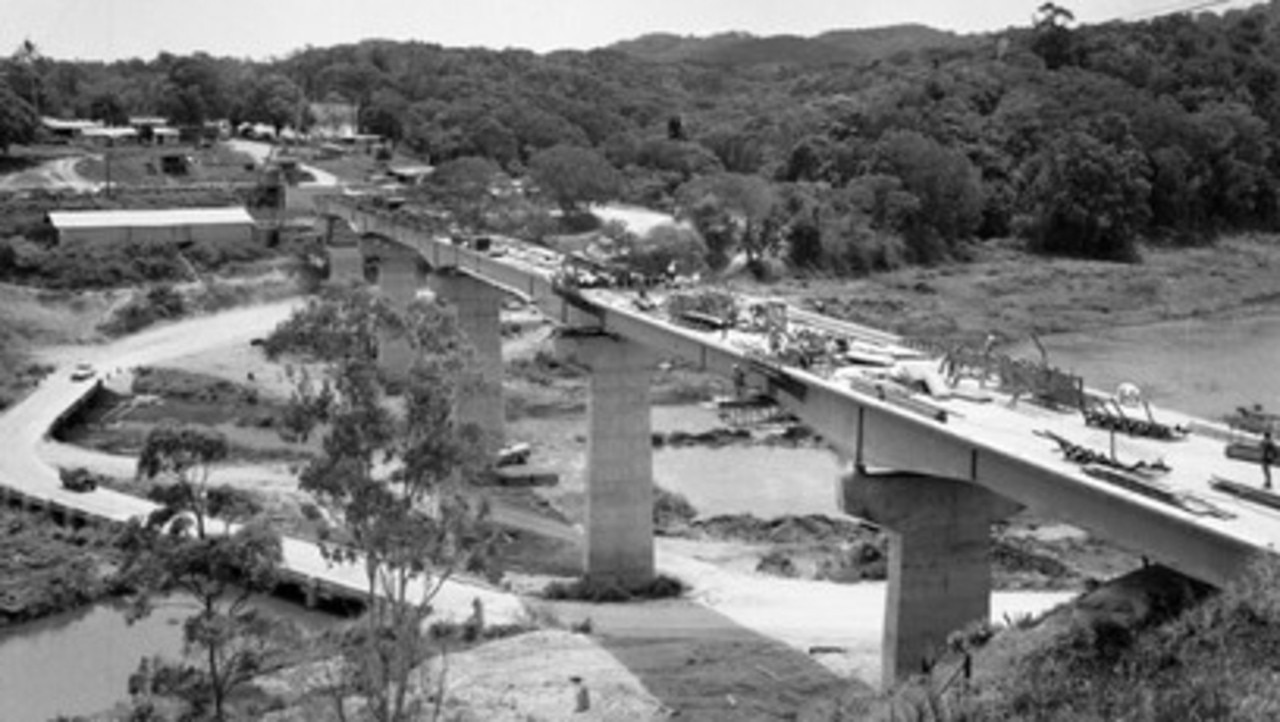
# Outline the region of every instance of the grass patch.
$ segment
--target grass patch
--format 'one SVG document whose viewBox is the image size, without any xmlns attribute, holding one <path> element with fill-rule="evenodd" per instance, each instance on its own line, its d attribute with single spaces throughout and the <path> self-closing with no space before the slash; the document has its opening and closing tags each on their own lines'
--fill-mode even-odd
<svg viewBox="0 0 1280 722">
<path fill-rule="evenodd" d="M 184 145 L 121 148 L 112 150 L 110 158 L 110 177 L 113 184 L 137 186 L 165 186 L 198 183 L 253 183 L 258 180 L 252 156 L 234 150 L 221 144 L 206 148 Z M 91 180 L 104 183 L 108 174 L 106 156 L 84 158 L 77 165 L 77 172 Z M 163 173 L 162 157 L 175 155 L 187 158 L 186 171 L 176 174 Z"/>
</svg>

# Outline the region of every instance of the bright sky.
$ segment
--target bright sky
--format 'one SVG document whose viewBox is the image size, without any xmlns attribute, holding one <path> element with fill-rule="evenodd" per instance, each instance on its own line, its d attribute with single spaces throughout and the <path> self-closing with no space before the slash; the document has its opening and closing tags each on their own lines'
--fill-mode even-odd
<svg viewBox="0 0 1280 722">
<path fill-rule="evenodd" d="M 412 39 L 452 46 L 519 47 L 542 52 L 561 48 L 587 49 L 657 31 L 696 36 L 737 29 L 757 34 L 814 34 L 831 29 L 858 28 L 913 22 L 961 32 L 997 30 L 1013 25 L 1028 25 L 1040 0 L 115 0 L 0 0 L 0 54 L 7 54 L 29 37 L 46 56 L 63 59 L 153 58 L 161 49 L 180 55 L 202 50 L 213 55 L 258 58 L 281 57 L 308 45 L 321 47 L 369 38 Z M 1196 0 L 1059 0 L 1057 4 L 1070 9 L 1081 23 L 1128 19 L 1210 3 Z M 1219 7 L 1242 7 L 1250 0 L 1230 0 Z"/>
</svg>

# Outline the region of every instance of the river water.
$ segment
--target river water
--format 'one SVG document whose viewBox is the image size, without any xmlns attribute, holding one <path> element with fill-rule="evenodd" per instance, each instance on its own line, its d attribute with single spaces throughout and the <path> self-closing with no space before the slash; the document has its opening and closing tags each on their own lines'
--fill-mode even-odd
<svg viewBox="0 0 1280 722">
<path fill-rule="evenodd" d="M 1078 334 L 1063 334 L 1042 338 L 1051 364 L 1084 377 L 1086 385 L 1101 390 L 1113 390 L 1121 382 L 1136 383 L 1153 404 L 1216 420 L 1234 411 L 1238 406 L 1260 403 L 1270 410 L 1280 410 L 1280 311 L 1266 314 L 1211 320 L 1188 320 Z M 1013 348 L 1016 355 L 1038 357 L 1028 343 Z"/>
<path fill-rule="evenodd" d="M 127 681 L 144 656 L 160 655 L 174 660 L 182 656 L 182 620 L 193 613 L 195 607 L 177 600 L 158 605 L 152 614 L 129 626 L 121 606 L 104 602 L 88 608 L 50 617 L 0 633 L 0 722 L 44 722 L 59 715 L 83 715 L 104 711 L 127 697 Z M 272 598 L 263 598 L 254 602 L 260 609 L 295 622 L 305 629 L 317 630 L 336 623 L 338 619 Z"/>
<path fill-rule="evenodd" d="M 836 482 L 839 471 L 835 455 L 826 449 L 809 446 L 800 448 L 734 445 L 722 448 L 698 447 L 660 448 L 653 455 L 655 485 L 684 495 L 703 516 L 743 513 L 769 518 L 790 514 L 837 514 Z M 680 430 L 696 432 L 722 425 L 714 411 L 696 406 L 655 407 L 653 422 L 654 431 Z"/>
</svg>

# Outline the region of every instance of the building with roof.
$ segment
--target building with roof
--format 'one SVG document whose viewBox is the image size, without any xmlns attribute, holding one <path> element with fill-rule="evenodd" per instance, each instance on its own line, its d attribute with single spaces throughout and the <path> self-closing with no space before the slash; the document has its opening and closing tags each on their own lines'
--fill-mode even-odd
<svg viewBox="0 0 1280 722">
<path fill-rule="evenodd" d="M 243 207 L 213 208 L 121 210 L 53 211 L 48 213 L 48 220 L 57 233 L 60 244 L 87 243 L 114 243 L 165 242 L 184 244 L 199 242 L 216 243 L 251 242 L 254 238 L 256 225 L 251 215 Z"/>
<path fill-rule="evenodd" d="M 85 140 L 103 145 L 114 145 L 120 143 L 136 141 L 139 133 L 133 128 L 119 127 L 94 127 L 83 130 L 80 135 Z"/>
<path fill-rule="evenodd" d="M 69 140 L 80 137 L 87 130 L 102 128 L 102 124 L 96 121 L 84 120 L 69 120 L 50 117 L 41 117 L 41 124 L 48 133 L 55 137 Z"/>
<path fill-rule="evenodd" d="M 414 186 L 421 185 L 434 171 L 434 167 L 429 165 L 422 165 L 393 166 L 387 169 L 387 175 L 394 179 L 398 183 L 408 186 Z"/>
</svg>

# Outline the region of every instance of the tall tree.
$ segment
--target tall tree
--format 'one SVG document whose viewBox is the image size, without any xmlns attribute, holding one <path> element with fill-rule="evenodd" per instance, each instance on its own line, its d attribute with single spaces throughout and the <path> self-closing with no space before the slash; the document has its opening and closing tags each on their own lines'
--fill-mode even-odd
<svg viewBox="0 0 1280 722">
<path fill-rule="evenodd" d="M 554 200 L 568 217 L 581 213 L 583 205 L 611 200 L 617 197 L 622 187 L 622 177 L 615 167 L 598 152 L 592 149 L 567 145 L 558 145 L 533 155 L 530 164 L 530 174 L 539 189 Z"/>
<path fill-rule="evenodd" d="M 483 506 L 475 504 L 465 485 L 483 467 L 483 432 L 473 425 L 460 423 L 453 417 L 469 357 L 452 312 L 434 304 L 418 303 L 401 315 L 363 289 L 336 289 L 283 324 L 267 345 L 274 353 L 286 349 L 305 352 L 324 366 L 324 384 L 300 382 L 295 397 L 296 419 L 302 431 L 322 422 L 327 430 L 320 454 L 303 470 L 299 484 L 329 508 L 338 524 L 324 550 L 334 560 L 361 563 L 366 571 L 366 616 L 360 643 L 349 651 L 336 695 L 341 706 L 347 693 L 362 698 L 371 717 L 381 722 L 419 719 L 421 702 L 408 695 L 410 677 L 426 656 L 430 640 L 424 630 L 434 596 L 456 570 L 475 566 L 484 554 Z M 379 374 L 375 352 L 380 336 L 406 339 L 417 353 L 402 394 L 403 408 L 397 412 L 387 403 L 388 389 Z"/>
<path fill-rule="evenodd" d="M 360 110 L 359 124 L 362 131 L 379 135 L 395 144 L 399 143 L 405 135 L 404 119 L 408 111 L 408 103 L 400 93 L 394 90 L 386 89 L 374 92 L 368 104 Z"/>
<path fill-rule="evenodd" d="M 0 77 L 0 154 L 8 154 L 10 146 L 17 143 L 28 143 L 34 141 L 39 119 L 34 108 L 25 100 L 12 91 L 4 80 Z"/>
<path fill-rule="evenodd" d="M 754 265 L 776 251 L 781 240 L 781 225 L 774 216 L 778 200 L 776 191 L 771 184 L 759 176 L 730 173 L 723 173 L 695 179 L 682 186 L 677 193 L 682 215 L 691 220 L 705 239 L 713 257 L 710 262 L 716 267 L 730 260 L 734 250 L 745 254 L 747 263 Z"/>
<path fill-rule="evenodd" d="M 1138 261 L 1137 239 L 1150 219 L 1149 198 L 1150 194 L 1149 169 L 1145 156 L 1130 143 L 1106 143 L 1087 130 L 1079 129 L 1057 139 L 1036 160 L 1029 193 L 1034 206 L 1034 237 L 1036 248 L 1046 252 L 1117 261 Z"/>
<path fill-rule="evenodd" d="M 27 37 L 15 50 L 10 59 L 9 68 L 9 82 L 13 91 L 33 108 L 38 117 L 44 111 L 45 105 L 42 101 L 44 94 L 44 76 L 48 63 L 36 44 Z"/>
<path fill-rule="evenodd" d="M 511 181 L 497 164 L 487 158 L 468 156 L 445 162 L 438 166 L 421 189 L 431 200 L 449 210 L 454 219 L 463 227 L 470 230 L 480 230 L 485 227 L 488 213 L 496 204 L 495 189 Z"/>
<path fill-rule="evenodd" d="M 209 487 L 210 467 L 227 456 L 227 439 L 220 433 L 204 427 L 165 425 L 150 431 L 137 464 L 137 476 L 149 479 L 165 476 L 171 483 L 157 488 L 153 496 L 162 506 L 144 522 L 133 520 L 122 534 L 121 544 L 127 554 L 121 577 L 138 590 L 133 607 L 133 618 L 149 614 L 155 595 L 178 592 L 196 601 L 199 610 L 184 623 L 184 637 L 188 650 L 203 650 L 205 668 L 202 679 L 194 686 L 180 691 L 199 712 L 209 709 L 214 720 L 226 720 L 226 703 L 231 690 L 250 679 L 257 671 L 280 625 L 248 605 L 251 595 L 272 589 L 282 556 L 280 538 L 262 522 L 232 528 L 231 522 L 248 520 L 258 511 L 249 496 L 225 486 Z"/>
<path fill-rule="evenodd" d="M 1052 2 L 1045 2 L 1038 9 L 1034 20 L 1032 46 L 1032 50 L 1042 58 L 1049 69 L 1053 70 L 1075 62 L 1075 37 L 1068 23 L 1074 22 L 1074 14 L 1069 10 Z"/>
<path fill-rule="evenodd" d="M 917 262 L 929 263 L 941 260 L 953 250 L 959 241 L 969 238 L 982 220 L 983 190 L 977 170 L 964 154 L 913 131 L 892 131 L 885 134 L 877 145 L 877 169 L 901 178 L 905 189 L 919 199 L 919 211 L 901 229 L 906 233 Z"/>
<path fill-rule="evenodd" d="M 272 126 L 278 138 L 284 126 L 292 125 L 299 126 L 306 121 L 301 90 L 286 76 L 276 73 L 269 73 L 249 80 L 246 88 L 242 89 L 244 96 L 241 101 L 239 116 L 243 120 L 262 123 Z"/>
<path fill-rule="evenodd" d="M 116 93 L 104 92 L 93 96 L 89 103 L 88 114 L 91 119 L 99 121 L 109 126 L 120 126 L 128 123 L 128 114 Z"/>
<path fill-rule="evenodd" d="M 199 53 L 192 56 L 175 58 L 169 66 L 164 86 L 165 90 L 158 110 L 166 116 L 170 122 L 180 125 L 199 125 L 207 119 L 225 117 L 228 110 L 226 83 L 215 60 L 207 55 Z"/>
</svg>

